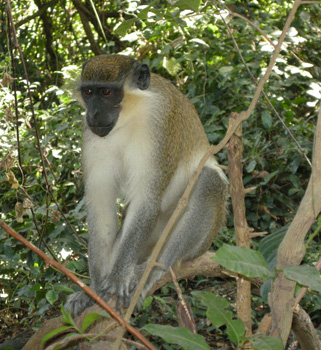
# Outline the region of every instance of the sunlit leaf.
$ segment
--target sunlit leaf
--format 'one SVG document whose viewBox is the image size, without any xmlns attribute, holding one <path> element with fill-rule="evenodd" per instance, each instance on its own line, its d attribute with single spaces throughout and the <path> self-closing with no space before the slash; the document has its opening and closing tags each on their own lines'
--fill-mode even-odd
<svg viewBox="0 0 321 350">
<path fill-rule="evenodd" d="M 283 270 L 284 274 L 287 278 L 295 281 L 304 286 L 306 286 L 321 293 L 321 279 L 320 274 L 315 267 L 304 265 L 300 266 L 286 266 Z"/>
<path fill-rule="evenodd" d="M 216 254 L 212 259 L 229 270 L 247 277 L 259 277 L 263 278 L 274 277 L 274 275 L 269 269 L 267 263 L 260 252 L 249 249 L 245 247 L 238 247 L 225 245 L 219 249 Z"/>
<path fill-rule="evenodd" d="M 180 346 L 185 350 L 210 350 L 210 348 L 207 344 L 202 336 L 197 334 L 193 334 L 191 331 L 186 328 L 168 326 L 151 324 L 148 324 L 142 328 L 153 335 L 158 336 L 164 339 L 167 343 L 172 344 L 176 344 Z"/>
</svg>

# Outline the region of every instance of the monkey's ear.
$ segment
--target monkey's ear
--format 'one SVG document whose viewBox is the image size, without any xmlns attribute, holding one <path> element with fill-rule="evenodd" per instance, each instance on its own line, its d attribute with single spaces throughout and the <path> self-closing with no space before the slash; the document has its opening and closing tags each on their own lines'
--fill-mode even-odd
<svg viewBox="0 0 321 350">
<path fill-rule="evenodd" d="M 149 67 L 145 64 L 139 63 L 135 69 L 133 75 L 133 81 L 139 89 L 144 90 L 148 88 L 150 84 L 150 74 Z"/>
</svg>

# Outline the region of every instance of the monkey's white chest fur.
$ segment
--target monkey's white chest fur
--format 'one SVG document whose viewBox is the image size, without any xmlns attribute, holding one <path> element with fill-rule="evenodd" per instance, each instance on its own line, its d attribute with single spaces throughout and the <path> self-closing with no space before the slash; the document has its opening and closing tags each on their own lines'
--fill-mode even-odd
<svg viewBox="0 0 321 350">
<path fill-rule="evenodd" d="M 125 194 L 126 196 L 125 200 L 129 202 L 134 196 L 134 192 L 140 191 L 140 187 L 144 185 L 144 178 L 148 173 L 150 157 L 150 144 L 147 137 L 148 133 L 144 133 L 144 124 L 140 128 L 132 123 L 129 123 L 119 128 L 117 124 L 114 130 L 107 136 L 102 138 L 92 134 L 90 130 L 86 130 L 84 135 L 83 160 L 85 166 L 84 170 L 86 179 L 86 198 L 94 197 L 96 201 L 101 195 L 104 199 L 107 195 L 112 200 Z"/>
</svg>

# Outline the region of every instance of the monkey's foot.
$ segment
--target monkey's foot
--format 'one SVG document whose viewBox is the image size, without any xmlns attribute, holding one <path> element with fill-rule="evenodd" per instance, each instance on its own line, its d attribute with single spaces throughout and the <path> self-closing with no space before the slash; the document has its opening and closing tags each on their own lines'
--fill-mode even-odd
<svg viewBox="0 0 321 350">
<path fill-rule="evenodd" d="M 129 305 L 132 297 L 137 285 L 138 281 L 134 278 L 128 278 L 127 282 L 126 280 L 121 281 L 116 278 L 112 278 L 116 275 L 111 275 L 104 281 L 102 291 L 98 294 L 102 295 L 104 300 L 107 300 L 114 295 L 118 296 L 117 297 L 117 301 L 116 308 L 119 312 L 123 308 L 127 308 Z"/>
<path fill-rule="evenodd" d="M 90 296 L 83 292 L 77 292 L 73 294 L 72 294 L 68 297 L 67 301 L 64 307 L 67 312 L 69 309 L 72 316 L 77 316 L 81 314 L 85 309 L 93 305 L 95 303 L 94 302 Z"/>
</svg>

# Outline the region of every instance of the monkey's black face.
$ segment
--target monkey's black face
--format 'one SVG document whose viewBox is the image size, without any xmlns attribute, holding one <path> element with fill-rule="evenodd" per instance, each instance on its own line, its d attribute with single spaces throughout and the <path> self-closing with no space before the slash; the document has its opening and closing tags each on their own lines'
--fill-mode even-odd
<svg viewBox="0 0 321 350">
<path fill-rule="evenodd" d="M 102 84 L 98 83 L 82 83 L 80 91 L 87 110 L 86 119 L 87 124 L 93 133 L 101 137 L 103 137 L 109 134 L 116 124 L 118 119 L 121 108 L 121 102 L 124 96 L 123 89 L 114 83 Z"/>
</svg>

